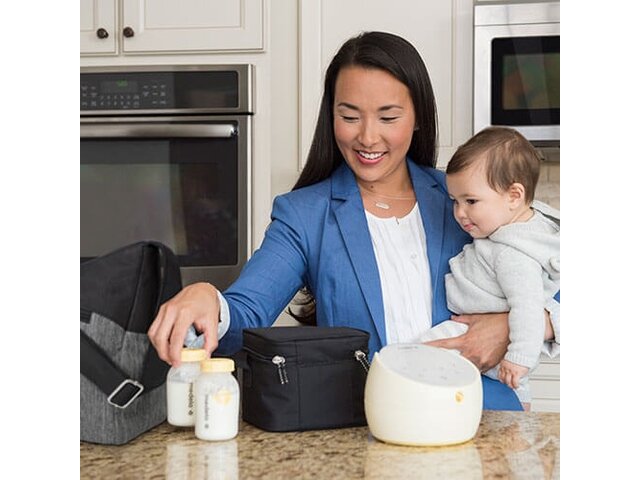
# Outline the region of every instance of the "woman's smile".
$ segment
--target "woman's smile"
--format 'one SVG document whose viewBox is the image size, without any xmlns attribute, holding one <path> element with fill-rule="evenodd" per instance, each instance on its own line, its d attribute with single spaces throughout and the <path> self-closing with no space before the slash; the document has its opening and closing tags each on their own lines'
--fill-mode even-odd
<svg viewBox="0 0 640 480">
<path fill-rule="evenodd" d="M 356 153 L 361 163 L 368 165 L 374 165 L 382 160 L 386 152 L 368 152 L 361 150 L 356 150 Z"/>
</svg>

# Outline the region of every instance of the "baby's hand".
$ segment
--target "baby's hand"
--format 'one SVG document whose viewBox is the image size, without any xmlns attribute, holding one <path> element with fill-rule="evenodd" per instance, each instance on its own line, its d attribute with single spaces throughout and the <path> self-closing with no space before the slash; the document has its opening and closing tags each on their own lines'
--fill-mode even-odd
<svg viewBox="0 0 640 480">
<path fill-rule="evenodd" d="M 529 370 L 529 368 L 516 364 L 507 360 L 502 360 L 500 364 L 499 363 L 498 379 L 503 383 L 514 389 L 519 386 L 519 381 L 522 377 L 526 375 Z"/>
</svg>

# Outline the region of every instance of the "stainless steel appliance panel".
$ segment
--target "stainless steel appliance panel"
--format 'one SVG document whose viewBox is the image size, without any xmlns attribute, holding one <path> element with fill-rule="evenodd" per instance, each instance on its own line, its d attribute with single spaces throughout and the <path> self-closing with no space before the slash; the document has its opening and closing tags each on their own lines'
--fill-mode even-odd
<svg viewBox="0 0 640 480">
<path fill-rule="evenodd" d="M 251 112 L 237 112 L 239 104 L 244 110 L 252 105 L 250 99 L 251 84 L 242 82 L 236 66 L 231 67 L 236 83 L 233 88 L 210 82 L 211 92 L 202 90 L 211 77 L 209 66 L 186 68 L 190 72 L 204 72 L 204 82 L 185 77 L 174 79 L 163 69 L 153 68 L 153 77 L 141 76 L 138 68 L 86 69 L 81 70 L 81 83 L 97 105 L 86 104 L 81 112 L 81 259 L 91 258 L 132 242 L 153 239 L 167 244 L 178 255 L 184 284 L 207 280 L 223 290 L 238 276 L 250 253 L 252 122 Z M 160 96 L 160 88 L 143 103 L 133 106 L 135 92 L 150 91 L 153 83 L 165 86 L 166 96 Z M 221 114 L 230 99 L 235 99 L 236 106 L 230 106 L 231 114 Z M 209 103 L 205 108 L 197 108 L 204 97 Z M 215 72 L 228 72 L 222 67 L 216 66 Z M 113 90 L 128 91 L 124 94 L 113 94 Z M 89 78 L 88 73 L 100 75 Z M 244 66 L 241 71 L 252 71 Z"/>
<path fill-rule="evenodd" d="M 552 58 L 559 78 L 559 53 L 560 15 L 559 2 L 546 2 L 524 3 L 477 4 L 474 9 L 474 92 L 473 129 L 475 133 L 492 124 L 509 125 L 518 130 L 533 143 L 538 145 L 559 144 L 560 135 L 559 112 L 559 80 L 553 87 L 553 96 L 552 105 L 542 110 L 557 110 L 552 120 L 542 118 L 530 107 L 521 107 L 526 120 L 522 122 L 515 120 L 505 120 L 504 115 L 494 122 L 496 107 L 496 76 L 501 73 L 495 71 L 496 58 L 492 58 L 492 49 L 495 54 L 495 42 L 506 40 L 513 40 L 516 46 L 512 58 L 519 62 L 526 58 L 540 62 Z M 557 37 L 557 58 L 554 52 L 546 52 L 544 46 L 520 52 L 517 51 L 518 45 L 540 41 L 541 46 L 548 38 Z M 543 73 L 545 67 L 541 66 L 539 70 Z M 556 74 L 550 68 L 550 75 Z M 557 115 L 557 125 L 554 119 Z"/>
</svg>

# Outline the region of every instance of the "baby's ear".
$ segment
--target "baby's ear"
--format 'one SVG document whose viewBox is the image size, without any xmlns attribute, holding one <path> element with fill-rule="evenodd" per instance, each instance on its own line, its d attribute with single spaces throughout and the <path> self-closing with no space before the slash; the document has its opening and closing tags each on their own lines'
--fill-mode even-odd
<svg viewBox="0 0 640 480">
<path fill-rule="evenodd" d="M 515 208 L 519 207 L 521 204 L 525 202 L 525 190 L 524 186 L 520 183 L 514 182 L 508 189 L 508 193 L 509 201 L 512 207 Z"/>
</svg>

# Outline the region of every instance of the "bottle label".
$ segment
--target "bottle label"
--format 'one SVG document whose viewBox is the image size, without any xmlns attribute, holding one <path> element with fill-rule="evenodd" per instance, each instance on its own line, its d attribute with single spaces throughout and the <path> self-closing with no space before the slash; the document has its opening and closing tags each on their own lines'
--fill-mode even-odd
<svg viewBox="0 0 640 480">
<path fill-rule="evenodd" d="M 232 394 L 229 390 L 225 389 L 220 389 L 213 397 L 214 401 L 217 403 L 222 405 L 226 405 L 230 402 L 232 398 Z"/>
<path fill-rule="evenodd" d="M 167 417 L 170 424 L 178 426 L 191 426 L 195 424 L 196 404 L 195 392 L 193 383 L 169 381 L 167 384 Z"/>
<path fill-rule="evenodd" d="M 222 388 L 214 394 L 206 395 L 204 397 L 204 429 L 210 429 L 210 416 L 212 412 L 216 411 L 220 413 L 224 413 L 224 410 L 219 410 L 230 403 L 234 395 L 228 389 Z"/>
<path fill-rule="evenodd" d="M 204 398 L 204 426 L 203 424 L 204 429 L 209 429 L 210 427 L 209 423 L 210 411 L 209 401 L 210 395 L 205 395 Z"/>
<path fill-rule="evenodd" d="M 188 415 L 192 417 L 195 413 L 195 400 L 194 385 L 193 383 L 189 383 L 188 398 Z"/>
</svg>

